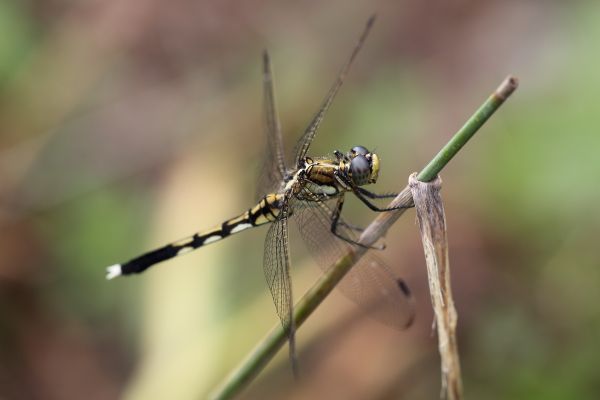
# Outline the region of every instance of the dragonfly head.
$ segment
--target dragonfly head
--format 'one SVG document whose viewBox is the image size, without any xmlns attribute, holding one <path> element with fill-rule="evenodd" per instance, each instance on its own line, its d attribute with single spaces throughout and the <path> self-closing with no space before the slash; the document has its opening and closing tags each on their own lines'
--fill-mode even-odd
<svg viewBox="0 0 600 400">
<path fill-rule="evenodd" d="M 352 182 L 358 186 L 374 183 L 377 181 L 379 169 L 379 159 L 377 154 L 371 152 L 363 146 L 354 146 L 348 153 L 346 157 L 348 161 L 346 164 L 346 172 L 348 176 L 352 181 Z"/>
</svg>

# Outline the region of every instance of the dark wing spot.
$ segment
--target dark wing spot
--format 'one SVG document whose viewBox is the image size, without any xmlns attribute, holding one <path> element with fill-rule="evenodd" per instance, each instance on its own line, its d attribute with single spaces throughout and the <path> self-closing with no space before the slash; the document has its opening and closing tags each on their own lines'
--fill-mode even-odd
<svg viewBox="0 0 600 400">
<path fill-rule="evenodd" d="M 412 296 L 410 290 L 405 282 L 401 279 L 397 279 L 397 282 L 398 286 L 403 293 L 408 297 L 410 297 Z"/>
</svg>

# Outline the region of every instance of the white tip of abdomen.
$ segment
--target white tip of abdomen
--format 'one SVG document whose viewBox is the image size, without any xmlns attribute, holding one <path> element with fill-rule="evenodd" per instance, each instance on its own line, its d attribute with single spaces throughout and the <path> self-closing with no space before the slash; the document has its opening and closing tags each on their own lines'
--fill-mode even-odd
<svg viewBox="0 0 600 400">
<path fill-rule="evenodd" d="M 107 267 L 107 272 L 106 279 L 109 280 L 113 279 L 121 275 L 122 275 L 122 269 L 120 264 L 117 264 Z"/>
</svg>

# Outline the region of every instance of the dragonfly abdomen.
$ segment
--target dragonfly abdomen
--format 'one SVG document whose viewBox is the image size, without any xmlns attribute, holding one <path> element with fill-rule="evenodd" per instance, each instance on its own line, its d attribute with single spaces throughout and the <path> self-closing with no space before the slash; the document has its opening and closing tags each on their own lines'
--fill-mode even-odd
<svg viewBox="0 0 600 400">
<path fill-rule="evenodd" d="M 237 217 L 232 218 L 219 225 L 205 231 L 200 232 L 181 240 L 166 245 L 162 247 L 144 254 L 125 263 L 112 265 L 107 270 L 107 279 L 111 279 L 121 275 L 126 275 L 140 273 L 152 266 L 163 261 L 185 254 L 205 245 L 216 242 L 241 231 L 268 223 L 273 222 L 277 217 L 279 213 L 279 206 L 282 195 L 276 194 L 269 194 L 262 199 L 258 204 Z"/>
</svg>

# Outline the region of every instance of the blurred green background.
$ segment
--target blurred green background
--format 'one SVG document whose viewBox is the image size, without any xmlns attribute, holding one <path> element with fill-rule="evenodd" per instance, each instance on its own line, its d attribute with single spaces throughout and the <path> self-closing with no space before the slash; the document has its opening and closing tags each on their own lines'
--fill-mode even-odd
<svg viewBox="0 0 600 400">
<path fill-rule="evenodd" d="M 153 269 L 144 275 L 106 283 L 103 268 L 236 215 L 253 204 L 256 177 L 263 145 L 260 53 L 264 47 L 271 51 L 284 136 L 290 149 L 315 111 L 371 12 L 379 14 L 377 23 L 310 151 L 316 155 L 361 144 L 378 152 L 383 162 L 378 191 L 401 190 L 410 173 L 421 168 L 509 72 L 520 78 L 521 88 L 443 172 L 454 293 L 459 316 L 459 339 L 466 396 L 473 399 L 591 399 L 600 397 L 600 254 L 599 249 L 600 105 L 600 3 L 592 1 L 316 1 L 0 0 L 0 397 L 10 399 L 202 399 L 278 320 L 261 272 L 264 228 L 249 231 Z M 418 302 L 416 323 L 407 331 L 396 332 L 372 320 L 335 292 L 299 330 L 298 341 L 302 380 L 293 382 L 285 349 L 244 393 L 243 398 L 415 399 L 439 397 L 439 364 L 422 251 L 412 210 L 391 229 L 383 257 L 409 283 Z M 299 243 L 292 248 L 294 289 L 298 297 L 320 274 Z M 353 201 L 345 214 L 364 224 L 374 216 Z"/>
</svg>

